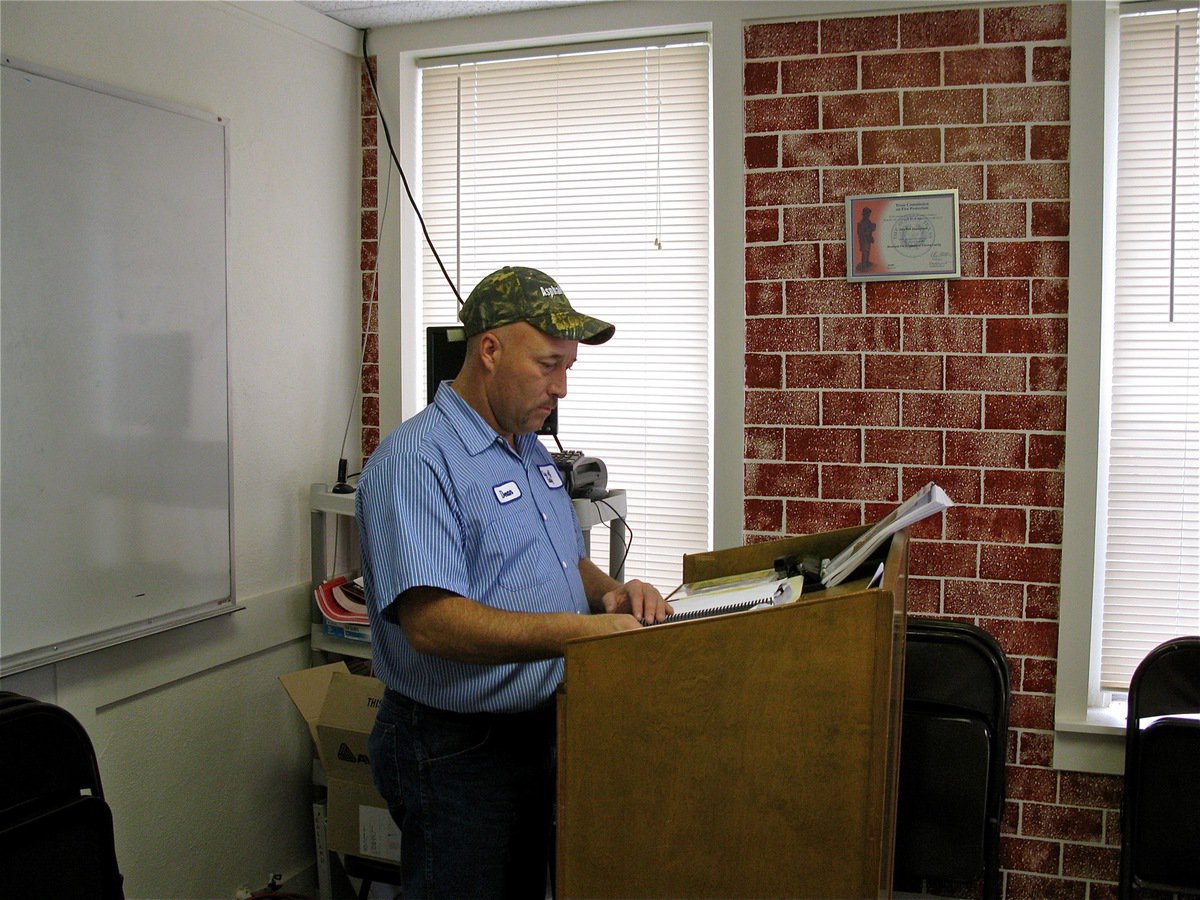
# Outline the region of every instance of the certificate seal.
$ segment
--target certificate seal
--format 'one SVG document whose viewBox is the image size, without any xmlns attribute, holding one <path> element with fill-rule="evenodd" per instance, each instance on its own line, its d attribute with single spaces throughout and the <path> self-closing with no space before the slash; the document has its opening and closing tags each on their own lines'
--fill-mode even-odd
<svg viewBox="0 0 1200 900">
<path fill-rule="evenodd" d="M 929 253 L 935 240 L 935 230 L 931 221 L 927 216 L 914 214 L 900 216 L 892 225 L 890 236 L 891 246 L 899 253 L 910 258 L 922 257 Z"/>
</svg>

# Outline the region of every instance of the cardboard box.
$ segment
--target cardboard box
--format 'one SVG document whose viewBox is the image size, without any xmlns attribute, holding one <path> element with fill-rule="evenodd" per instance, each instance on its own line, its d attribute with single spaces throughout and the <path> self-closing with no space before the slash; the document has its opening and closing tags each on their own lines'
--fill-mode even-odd
<svg viewBox="0 0 1200 900">
<path fill-rule="evenodd" d="M 330 849 L 340 852 L 395 863 L 399 863 L 401 835 L 384 802 L 373 786 L 331 778 L 329 782 L 327 818 L 327 842 Z"/>
<path fill-rule="evenodd" d="M 384 691 L 384 685 L 376 679 L 351 674 L 345 663 L 339 662 L 280 675 L 280 681 L 305 720 L 328 780 L 327 846 L 329 850 L 393 862 L 399 861 L 399 830 L 392 821 L 385 802 L 374 787 L 368 753 L 368 740 Z"/>
<path fill-rule="evenodd" d="M 279 676 L 280 680 L 307 723 L 321 762 L 329 778 L 371 785 L 373 783 L 368 756 L 367 744 L 384 691 L 384 685 L 376 679 L 351 674 L 343 661 Z"/>
</svg>

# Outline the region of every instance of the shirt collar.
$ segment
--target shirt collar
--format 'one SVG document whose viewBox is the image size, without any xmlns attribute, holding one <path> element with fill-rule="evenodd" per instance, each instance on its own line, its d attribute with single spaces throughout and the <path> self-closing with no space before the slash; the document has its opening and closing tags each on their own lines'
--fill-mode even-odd
<svg viewBox="0 0 1200 900">
<path fill-rule="evenodd" d="M 498 441 L 508 449 L 506 441 L 451 387 L 450 381 L 443 381 L 439 385 L 434 398 L 434 404 L 447 418 L 450 424 L 462 441 L 465 449 L 473 456 L 482 453 Z M 535 434 L 520 434 L 515 436 L 519 454 L 523 460 L 530 448 L 529 441 L 538 442 Z"/>
</svg>

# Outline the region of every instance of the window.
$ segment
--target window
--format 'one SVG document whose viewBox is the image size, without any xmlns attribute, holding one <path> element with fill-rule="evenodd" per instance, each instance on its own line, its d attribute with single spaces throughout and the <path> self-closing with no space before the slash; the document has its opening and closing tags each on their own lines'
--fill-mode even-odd
<svg viewBox="0 0 1200 900">
<path fill-rule="evenodd" d="M 1197 9 L 1142 12 L 1121 15 L 1119 75 L 1115 241 L 1108 398 L 1107 461 L 1100 689 L 1125 691 L 1136 666 L 1152 648 L 1172 637 L 1200 632 L 1200 501 L 1200 328 L 1200 95 L 1198 88 Z"/>
<path fill-rule="evenodd" d="M 1194 0 L 1189 4 L 1072 4 L 1072 114 L 1071 275 L 1066 486 L 1056 708 L 1055 767 L 1085 771 L 1121 773 L 1124 712 L 1120 704 L 1108 705 L 1147 651 L 1173 635 L 1200 631 L 1200 606 L 1197 601 L 1197 403 L 1197 294 L 1200 203 L 1197 196 L 1197 21 Z"/>
<path fill-rule="evenodd" d="M 486 273 L 506 264 L 529 265 L 552 274 L 577 308 L 615 323 L 616 337 L 600 348 L 582 346 L 559 415 L 558 434 L 563 446 L 604 460 L 610 488 L 625 488 L 632 536 L 626 570 L 667 590 L 680 580 L 680 555 L 711 547 L 712 408 L 709 51 L 706 39 L 689 38 L 645 44 L 572 49 L 521 57 L 426 60 L 421 63 L 422 208 L 430 234 L 462 296 Z M 431 254 L 425 250 L 422 275 L 422 326 L 456 322 L 456 302 Z M 605 566 L 608 542 L 592 532 L 592 555 Z M 424 344 L 416 339 L 407 344 L 419 357 Z"/>
</svg>

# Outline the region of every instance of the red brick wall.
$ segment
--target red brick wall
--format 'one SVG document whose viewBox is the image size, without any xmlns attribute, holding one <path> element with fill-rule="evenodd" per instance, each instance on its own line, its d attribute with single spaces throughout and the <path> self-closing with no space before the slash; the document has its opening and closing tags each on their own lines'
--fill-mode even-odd
<svg viewBox="0 0 1200 900">
<path fill-rule="evenodd" d="M 1121 779 L 1059 771 L 1051 768 L 1063 491 L 1066 365 L 1069 59 L 1067 6 L 1057 3 L 749 24 L 744 34 L 746 252 L 745 538 L 752 541 L 871 522 L 931 479 L 942 485 L 959 505 L 913 529 L 909 612 L 973 622 L 995 636 L 1009 656 L 1013 686 L 1002 853 L 1006 897 L 1101 897 L 1116 894 Z M 852 283 L 845 280 L 845 196 L 947 188 L 959 189 L 961 279 Z M 971 888 L 931 884 L 937 894 L 970 894 Z"/>
<path fill-rule="evenodd" d="M 361 132 L 362 154 L 360 268 L 362 272 L 362 332 L 365 343 L 361 376 L 361 452 L 364 462 L 379 444 L 378 288 L 378 231 L 379 225 L 378 192 L 378 136 L 379 130 L 377 108 L 368 73 L 364 67 L 361 78 Z M 371 56 L 370 65 L 375 72 L 376 58 Z"/>
</svg>

